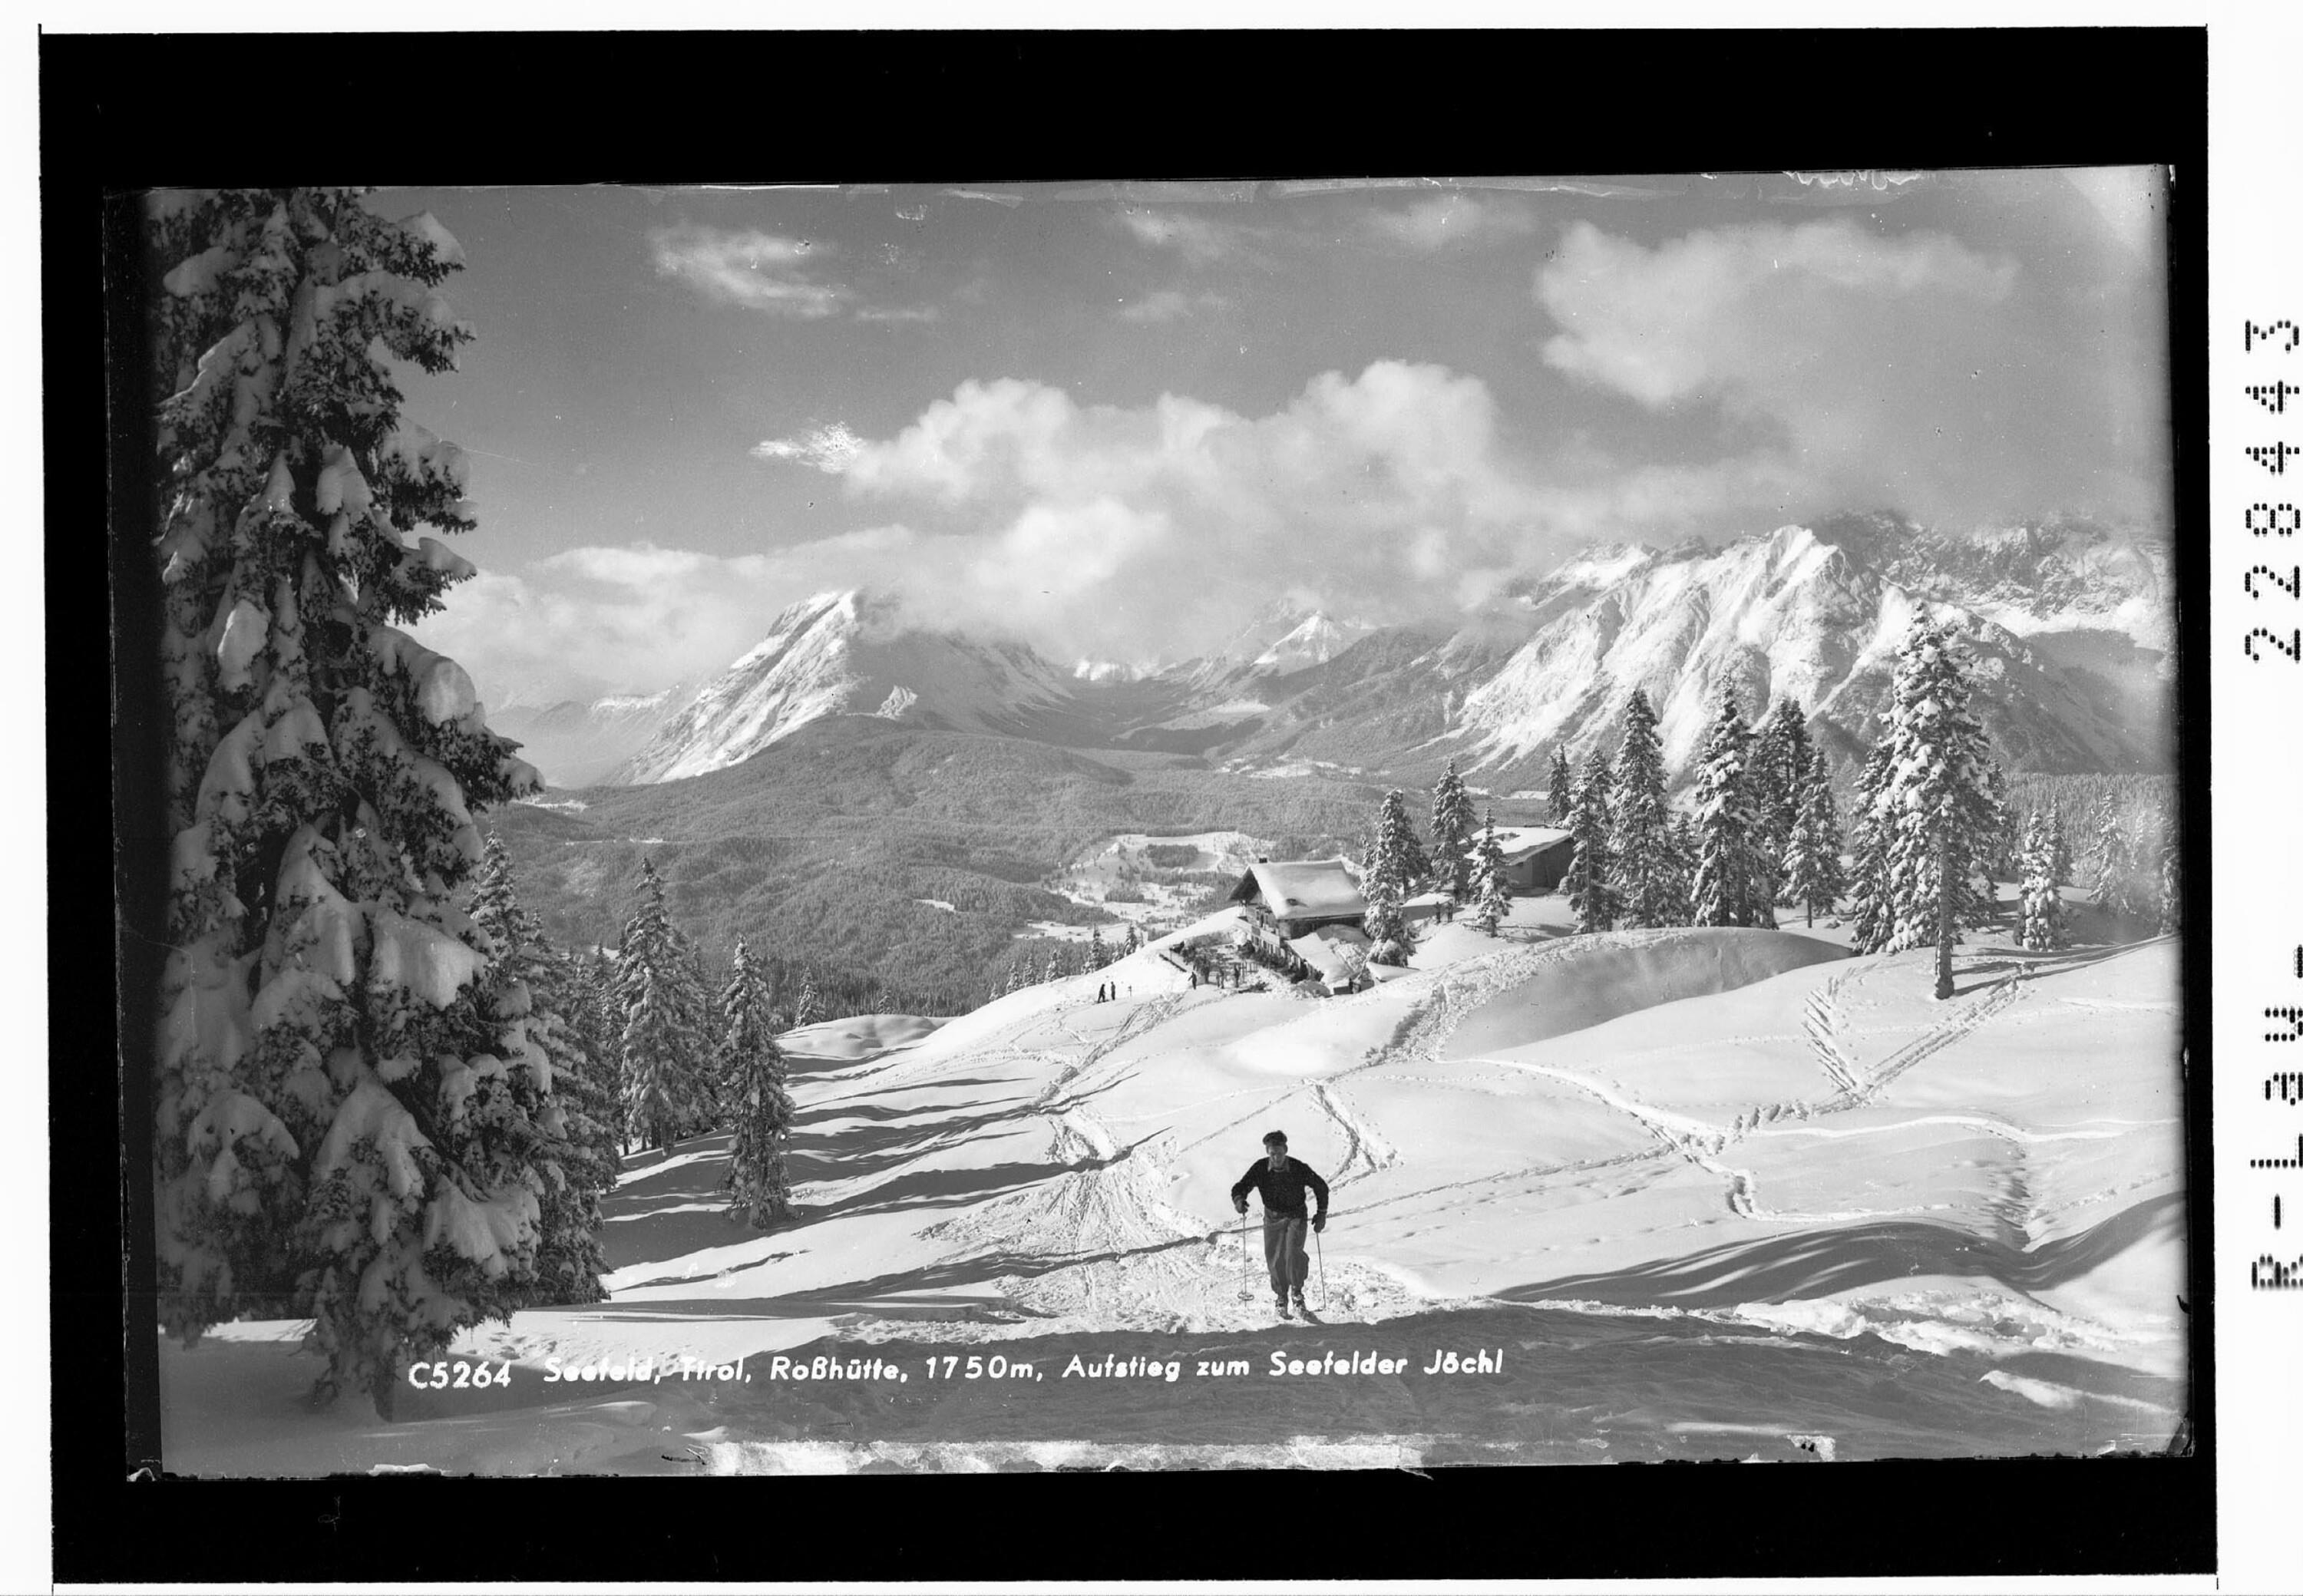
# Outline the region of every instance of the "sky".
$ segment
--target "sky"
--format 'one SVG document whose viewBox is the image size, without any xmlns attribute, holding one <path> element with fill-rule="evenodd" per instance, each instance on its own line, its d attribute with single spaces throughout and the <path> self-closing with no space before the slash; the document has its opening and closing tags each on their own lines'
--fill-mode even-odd
<svg viewBox="0 0 2303 1596">
<path fill-rule="evenodd" d="M 444 291 L 476 335 L 454 374 L 405 373 L 409 417 L 468 450 L 479 526 L 458 545 L 481 570 L 418 634 L 462 662 L 493 705 L 652 690 L 710 676 L 762 638 L 782 605 L 830 587 L 889 593 L 915 623 L 1025 640 L 1057 660 L 1178 661 L 1218 646 L 1278 598 L 1378 623 L 1460 611 L 1594 543 L 1718 541 L 1845 510 L 1890 510 L 1955 528 L 2065 511 L 2164 528 L 2170 516 L 2164 198 L 2155 169 L 1881 174 L 1859 182 L 1790 174 L 1298 185 L 382 190 L 368 203 L 388 216 L 429 211 L 460 240 L 468 264 Z"/>
</svg>

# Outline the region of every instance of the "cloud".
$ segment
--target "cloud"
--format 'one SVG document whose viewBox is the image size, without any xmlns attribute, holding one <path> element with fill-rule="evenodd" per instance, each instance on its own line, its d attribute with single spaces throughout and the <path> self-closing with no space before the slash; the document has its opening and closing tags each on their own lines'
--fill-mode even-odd
<svg viewBox="0 0 2303 1596">
<path fill-rule="evenodd" d="M 2013 262 L 1987 260 L 1942 234 L 1880 237 L 1843 218 L 1792 227 L 1771 225 L 1700 232 L 1652 249 L 1580 223 L 1570 230 L 1556 258 L 1537 274 L 1536 298 L 1563 329 L 1542 347 L 1546 363 L 1656 407 L 1700 394 L 1765 409 L 1810 380 L 1818 345 L 1856 320 L 1941 329 L 1964 305 L 1987 305 L 2005 300 L 2013 286 Z"/>
<path fill-rule="evenodd" d="M 915 324 L 937 322 L 941 319 L 941 308 L 933 305 L 919 306 L 864 307 L 856 311 L 856 320 L 867 323 Z"/>
<path fill-rule="evenodd" d="M 844 288 L 810 279 L 799 267 L 826 252 L 823 246 L 753 230 L 731 231 L 686 224 L 651 230 L 650 244 L 658 274 L 680 279 L 710 299 L 774 314 L 813 318 L 836 314 L 848 296 Z"/>
<path fill-rule="evenodd" d="M 837 470 L 857 500 L 898 502 L 918 539 L 868 579 L 914 596 L 918 611 L 959 625 L 1022 636 L 1054 656 L 1184 657 L 1215 645 L 1280 590 L 1314 591 L 1346 612 L 1396 615 L 1455 605 L 1460 572 L 1448 561 L 1514 567 L 1543 544 L 1539 486 L 1497 446 L 1493 399 L 1480 381 L 1434 366 L 1383 361 L 1352 377 L 1328 372 L 1273 413 L 1256 418 L 1196 399 L 1168 393 L 1141 407 L 1081 405 L 1059 387 L 1016 378 L 966 382 L 891 438 L 866 443 Z"/>
<path fill-rule="evenodd" d="M 763 440 L 748 451 L 754 458 L 767 460 L 787 460 L 803 464 L 830 474 L 840 474 L 863 447 L 865 442 L 843 423 L 818 425 L 794 437 Z"/>
<path fill-rule="evenodd" d="M 1354 375 L 1328 371 L 1261 416 L 1172 393 L 1137 406 L 1084 405 L 1051 384 L 1016 378 L 964 382 L 890 438 L 864 439 L 835 422 L 755 446 L 754 454 L 837 476 L 865 524 L 839 536 L 730 556 L 643 545 L 586 546 L 461 587 L 446 614 L 425 622 L 426 641 L 460 659 L 482 684 L 569 679 L 572 663 L 620 690 L 646 690 L 719 670 L 756 642 L 781 606 L 826 588 L 861 587 L 898 599 L 913 624 L 1027 642 L 1052 659 L 1182 660 L 1220 645 L 1278 595 L 1378 622 L 1453 612 L 1596 537 L 1672 539 L 1700 532 L 1772 528 L 1811 478 L 1794 456 L 1766 449 L 1706 464 L 1651 464 L 1569 435 L 1532 453 L 1506 443 L 1494 395 L 1480 379 L 1436 365 L 1382 360 Z"/>
<path fill-rule="evenodd" d="M 1125 304 L 1118 314 L 1123 321 L 1142 324 L 1161 324 L 1185 318 L 1202 311 L 1218 311 L 1229 308 L 1231 301 L 1224 296 L 1208 291 L 1191 296 L 1172 289 L 1161 289 Z"/>
<path fill-rule="evenodd" d="M 1455 191 L 1432 197 L 1401 210 L 1381 209 L 1366 216 L 1365 226 L 1379 239 L 1420 252 L 1430 252 L 1455 244 L 1527 236 L 1537 225 L 1531 211 L 1525 205 Z"/>
<path fill-rule="evenodd" d="M 2164 381 L 2153 342 L 2161 312 L 2140 301 L 2113 306 L 2046 279 L 2028 280 L 2012 258 L 1984 253 L 1938 232 L 1885 233 L 1844 215 L 1826 220 L 1700 231 L 1650 247 L 1578 223 L 1534 276 L 1534 299 L 1558 329 L 1540 346 L 1544 363 L 1578 382 L 1632 400 L 1692 452 L 1750 468 L 1767 462 L 1801 508 L 1894 505 L 1927 519 L 1972 521 L 2063 508 L 2122 514 L 2150 511 L 2165 445 L 2147 399 Z"/>
<path fill-rule="evenodd" d="M 472 674 L 485 701 L 500 704 L 514 692 L 527 701 L 613 691 L 648 691 L 713 675 L 757 642 L 780 608 L 811 593 L 855 584 L 859 574 L 902 568 L 918 539 L 901 526 L 885 525 L 762 553 L 727 556 L 646 544 L 578 546 L 510 572 L 485 571 L 456 588 L 449 604 L 415 629 L 426 644 L 455 658 Z"/>
<path fill-rule="evenodd" d="M 1193 266 L 1208 266 L 1243 251 L 1247 236 L 1244 229 L 1184 212 L 1129 207 L 1118 213 L 1118 224 L 1139 242 L 1149 247 L 1173 251 Z"/>
</svg>

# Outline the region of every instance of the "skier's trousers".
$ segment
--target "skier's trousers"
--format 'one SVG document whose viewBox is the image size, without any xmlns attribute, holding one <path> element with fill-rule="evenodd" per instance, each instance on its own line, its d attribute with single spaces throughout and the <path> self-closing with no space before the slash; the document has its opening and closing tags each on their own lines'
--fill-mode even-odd
<svg viewBox="0 0 2303 1596">
<path fill-rule="evenodd" d="M 1276 1295 L 1281 1297 L 1300 1294 L 1309 1276 L 1309 1261 L 1306 1250 L 1307 1217 L 1277 1214 L 1267 1209 L 1263 1220 L 1263 1236 L 1269 1277 Z"/>
</svg>

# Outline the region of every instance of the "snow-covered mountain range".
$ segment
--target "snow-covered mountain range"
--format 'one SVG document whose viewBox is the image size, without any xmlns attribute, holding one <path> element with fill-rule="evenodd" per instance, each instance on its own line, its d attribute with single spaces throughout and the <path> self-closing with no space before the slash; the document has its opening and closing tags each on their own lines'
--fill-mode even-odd
<svg viewBox="0 0 2303 1596">
<path fill-rule="evenodd" d="M 1827 752 L 1852 763 L 1877 733 L 1898 640 L 1923 604 L 1962 636 L 1977 663 L 1978 711 L 2013 769 L 2069 772 L 2170 769 L 2173 588 L 2167 540 L 2066 518 L 1961 534 L 1928 530 L 1890 515 L 1849 515 L 1713 545 L 1590 547 L 1542 578 L 1522 580 L 1475 612 L 1402 626 L 1376 627 L 1279 601 L 1212 655 L 1163 667 L 1057 666 L 1026 646 L 917 628 L 888 602 L 857 592 L 822 593 L 777 615 L 760 644 L 700 687 L 498 716 L 558 785 L 669 781 L 735 764 L 826 714 L 872 714 L 921 726 L 1016 736 L 1076 747 L 1119 747 L 1202 754 L 1237 770 L 1286 768 L 1301 764 L 1420 777 L 1450 757 L 1497 791 L 1536 781 L 1556 746 L 1579 759 L 1595 744 L 1612 747 L 1629 692 L 1641 687 L 1657 707 L 1667 762 L 1684 772 L 1724 692 L 1733 688 L 1751 716 L 1786 695 L 1806 708 Z"/>
<path fill-rule="evenodd" d="M 828 715 L 861 713 L 943 729 L 999 733 L 1066 743 L 1080 738 L 1072 677 L 1025 646 L 906 627 L 892 604 L 854 591 L 820 593 L 781 612 L 760 643 L 709 681 L 609 779 L 618 783 L 661 781 L 704 773 L 747 759 L 809 722 Z"/>
</svg>

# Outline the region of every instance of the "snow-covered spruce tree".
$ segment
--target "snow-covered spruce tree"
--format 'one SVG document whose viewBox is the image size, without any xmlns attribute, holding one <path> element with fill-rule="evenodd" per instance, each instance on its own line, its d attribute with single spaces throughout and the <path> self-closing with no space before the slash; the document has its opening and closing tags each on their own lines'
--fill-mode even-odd
<svg viewBox="0 0 2303 1596">
<path fill-rule="evenodd" d="M 2054 853 L 2046 816 L 2035 812 L 2027 826 L 2020 855 L 2019 944 L 2028 950 L 2044 951 L 2063 949 L 2068 942 L 2064 907 L 2054 876 Z"/>
<path fill-rule="evenodd" d="M 1473 860 L 1471 854 L 1475 829 L 1470 799 L 1452 758 L 1434 788 L 1431 818 L 1431 852 L 1438 875 L 1437 887 L 1450 893 L 1459 904 L 1469 900 L 1472 893 Z"/>
<path fill-rule="evenodd" d="M 2085 839 L 2077 865 L 2081 883 L 2100 896 L 2110 863 L 2123 851 L 2123 833 L 2119 825 L 2116 806 L 2108 791 L 2099 793 L 2084 823 Z"/>
<path fill-rule="evenodd" d="M 537 933 L 535 945 L 545 955 L 536 977 L 552 1008 L 566 1023 L 576 1063 L 576 1101 L 592 1127 L 587 1134 L 579 1123 L 571 1133 L 570 1140 L 589 1150 L 594 1161 L 590 1170 L 601 1195 L 612 1190 L 620 1175 L 620 1161 L 624 1147 L 624 1098 L 621 1085 L 620 1030 L 613 1021 L 612 968 L 600 954 L 589 959 L 550 947 Z"/>
<path fill-rule="evenodd" d="M 708 1101 L 712 1050 L 707 992 L 699 983 L 688 940 L 671 920 L 662 882 L 650 859 L 643 859 L 639 908 L 624 928 L 618 966 L 618 999 L 623 1018 L 621 1044 L 626 1112 L 644 1146 L 667 1150 L 694 1127 Z"/>
<path fill-rule="evenodd" d="M 1573 850 L 1563 886 L 1582 933 L 1605 932 L 1614 929 L 1616 910 L 1614 863 L 1609 844 L 1613 773 L 1606 756 L 1596 746 L 1588 756 L 1578 788 L 1578 801 L 1573 823 Z"/>
<path fill-rule="evenodd" d="M 1694 913 L 1693 887 L 1701 844 L 1691 818 L 1685 811 L 1672 810 L 1666 833 L 1666 871 L 1664 880 L 1666 917 L 1661 923 L 1669 925 L 1691 925 Z"/>
<path fill-rule="evenodd" d="M 1750 874 L 1747 924 L 1773 927 L 1773 908 L 1783 849 L 1788 845 L 1788 826 L 1778 828 L 1786 795 L 1779 784 L 1776 761 L 1778 751 L 1772 744 L 1776 734 L 1773 714 L 1754 725 L 1746 749 L 1743 778 L 1746 812 L 1750 818 L 1747 858 Z"/>
<path fill-rule="evenodd" d="M 1101 935 L 1100 927 L 1092 927 L 1087 957 L 1088 968 L 1092 971 L 1102 968 L 1109 961 L 1107 950 Z"/>
<path fill-rule="evenodd" d="M 1803 709 L 1787 696 L 1777 700 L 1764 724 L 1755 733 L 1749 772 L 1753 826 L 1753 925 L 1772 928 L 1776 923 L 1773 910 L 1787 874 L 1785 860 L 1803 791 L 1810 747 Z"/>
<path fill-rule="evenodd" d="M 1752 825 L 1746 778 L 1750 738 L 1732 688 L 1724 692 L 1721 709 L 1708 737 L 1700 759 L 1694 797 L 1699 842 L 1698 860 L 1692 891 L 1694 905 L 1693 924 L 1700 926 L 1736 926 L 1752 924 Z"/>
<path fill-rule="evenodd" d="M 1555 747 L 1548 774 L 1548 824 L 1556 828 L 1566 828 L 1572 824 L 1574 805 L 1573 770 L 1565 746 Z"/>
<path fill-rule="evenodd" d="M 498 835 L 488 836 L 476 876 L 470 917 L 487 940 L 494 960 L 485 981 L 500 1012 L 527 1008 L 528 1040 L 543 1051 L 552 1068 L 553 1098 L 541 1119 L 553 1140 L 545 1186 L 540 1198 L 536 1302 L 560 1304 L 599 1301 L 607 1295 L 599 1281 L 608 1268 L 601 1245 L 600 1196 L 613 1186 L 620 1169 L 612 1087 L 571 1009 L 586 1001 L 561 959 L 544 942 L 540 927 L 519 903 L 508 852 Z"/>
<path fill-rule="evenodd" d="M 770 991 L 765 971 L 751 956 L 746 942 L 737 942 L 730 979 L 720 997 L 722 1098 L 730 1106 L 734 1132 L 727 1187 L 732 1194 L 731 1211 L 755 1229 L 763 1229 L 789 1216 L 790 1207 L 787 1153 L 794 1113 L 787 1085 L 785 1060 L 774 1039 Z"/>
<path fill-rule="evenodd" d="M 1416 891 L 1432 872 L 1431 862 L 1415 832 L 1401 790 L 1392 789 L 1381 802 L 1369 841 L 1362 869 L 1369 874 L 1388 869 L 1404 898 Z"/>
<path fill-rule="evenodd" d="M 1850 840 L 1852 856 L 1849 886 L 1853 928 L 1852 947 L 1860 953 L 1884 951 L 1894 933 L 1894 913 L 1887 885 L 1886 829 L 1877 817 L 1878 800 L 1890 778 L 1888 746 L 1884 739 L 1873 747 L 1858 773 Z"/>
<path fill-rule="evenodd" d="M 581 1036 L 582 1045 L 598 1066 L 594 1073 L 605 1099 L 597 1114 L 614 1147 L 614 1170 L 620 1171 L 620 1156 L 628 1151 L 630 1138 L 622 1068 L 622 1016 L 617 1003 L 616 964 L 607 949 L 595 946 L 589 958 L 573 953 L 562 956 L 563 976 L 572 995 L 569 1009 Z"/>
<path fill-rule="evenodd" d="M 1501 847 L 1495 832 L 1491 807 L 1485 815 L 1483 828 L 1475 849 L 1474 910 L 1472 922 L 1489 937 L 1498 936 L 1500 925 L 1509 916 L 1513 895 L 1506 877 Z"/>
<path fill-rule="evenodd" d="M 1847 888 L 1841 859 L 1842 840 L 1826 762 L 1819 749 L 1811 748 L 1799 784 L 1800 800 L 1785 854 L 1786 890 L 1793 903 L 1804 906 L 1808 925 L 1812 927 L 1818 909 L 1829 912 Z"/>
<path fill-rule="evenodd" d="M 1428 872 L 1428 862 L 1409 819 L 1402 791 L 1394 788 L 1383 800 L 1368 841 L 1361 881 L 1361 893 L 1367 908 L 1362 926 L 1371 942 L 1371 961 L 1389 966 L 1405 966 L 1415 942 L 1402 906 L 1416 882 Z"/>
<path fill-rule="evenodd" d="M 688 969 L 688 981 L 697 1002 L 704 1043 L 696 1075 L 698 1087 L 691 1111 L 678 1133 L 683 1137 L 705 1134 L 725 1124 L 724 1103 L 720 1093 L 721 1077 L 716 1066 L 717 1018 L 714 1002 L 714 985 L 700 946 L 682 932 L 679 938 Z"/>
<path fill-rule="evenodd" d="M 1370 874 L 1362 882 L 1362 893 L 1365 908 L 1362 928 L 1370 942 L 1369 956 L 1371 962 L 1392 967 L 1405 967 L 1414 946 L 1414 938 L 1403 908 L 1404 895 L 1395 876 L 1381 873 Z"/>
<path fill-rule="evenodd" d="M 1663 757 L 1653 709 L 1643 689 L 1634 688 L 1626 704 L 1624 733 L 1613 767 L 1614 789 L 1608 842 L 1614 874 L 1615 897 L 1620 923 L 1629 929 L 1683 924 L 1671 875 L 1667 832 L 1669 821 Z"/>
<path fill-rule="evenodd" d="M 1888 783 L 1876 803 L 1886 830 L 1887 886 L 1896 921 L 1890 948 L 1936 947 L 1936 998 L 1953 995 L 1952 953 L 1961 925 L 1988 922 L 1992 899 L 1972 883 L 1977 866 L 2003 825 L 1989 739 L 1970 711 L 1966 662 L 1950 633 L 1922 613 L 1915 619 L 1900 648 L 1887 724 Z"/>
<path fill-rule="evenodd" d="M 2060 804 L 2050 805 L 2047 814 L 2047 838 L 2051 852 L 2054 882 L 2060 886 L 2075 885 L 2073 871 L 2074 865 L 2067 827 Z"/>
<path fill-rule="evenodd" d="M 471 566 L 418 528 L 469 529 L 462 453 L 403 421 L 389 359 L 443 373 L 468 335 L 435 290 L 461 260 L 456 242 L 427 215 L 394 223 L 368 213 L 355 190 L 286 190 L 157 193 L 148 204 L 158 502 L 154 569 L 162 590 L 171 949 L 159 995 L 154 1145 L 160 1321 L 185 1338 L 240 1314 L 313 1319 L 308 1346 L 325 1357 L 315 1399 L 365 1389 L 387 1417 L 401 1373 L 468 1325 L 507 1313 L 535 1293 L 540 1197 L 551 1182 L 550 1061 L 487 982 L 484 941 L 452 899 L 482 849 L 469 811 L 535 788 L 536 774 L 488 730 L 465 671 L 397 629 L 426 616 Z"/>
<path fill-rule="evenodd" d="M 2147 909 L 2136 840 L 2126 820 L 2112 799 L 2106 797 L 2098 811 L 2096 837 L 2090 855 L 2091 874 L 2098 905 L 2111 913 L 2124 916 L 2138 916 Z"/>
<path fill-rule="evenodd" d="M 804 970 L 799 992 L 794 1002 L 790 1028 L 796 1029 L 814 1024 L 820 1017 L 821 1002 L 811 971 Z M 1050 968 L 1053 968 L 1053 956 L 1051 952 Z M 1055 978 L 1051 974 L 1047 979 Z"/>
</svg>

